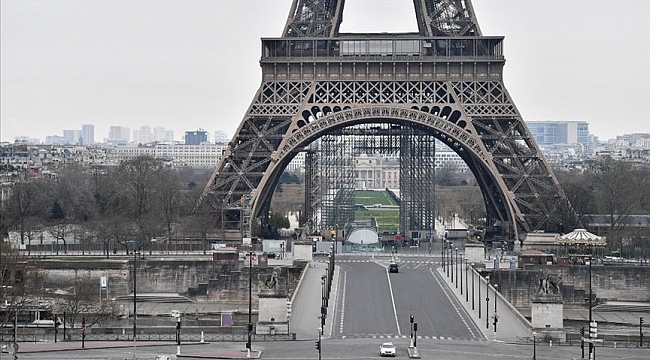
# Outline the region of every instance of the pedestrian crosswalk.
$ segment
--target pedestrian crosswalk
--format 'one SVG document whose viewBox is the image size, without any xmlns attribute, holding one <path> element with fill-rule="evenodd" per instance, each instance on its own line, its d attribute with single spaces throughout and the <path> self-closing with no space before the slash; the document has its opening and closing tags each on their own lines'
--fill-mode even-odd
<svg viewBox="0 0 650 360">
<path fill-rule="evenodd" d="M 408 335 L 382 334 L 352 334 L 350 335 L 342 335 L 341 338 L 344 339 L 411 339 Z M 483 341 L 486 339 L 472 337 L 470 338 L 460 338 L 440 336 L 417 336 L 417 340 L 453 340 L 476 341 Z"/>
<path fill-rule="evenodd" d="M 415 264 L 428 265 L 438 265 L 442 263 L 439 261 L 427 261 L 409 260 L 403 261 L 405 260 L 398 260 L 398 263 L 401 265 Z M 382 259 L 378 260 L 370 260 L 352 259 L 338 260 L 337 258 L 336 263 L 373 263 L 382 262 L 382 261 L 387 263 L 387 261 Z"/>
</svg>

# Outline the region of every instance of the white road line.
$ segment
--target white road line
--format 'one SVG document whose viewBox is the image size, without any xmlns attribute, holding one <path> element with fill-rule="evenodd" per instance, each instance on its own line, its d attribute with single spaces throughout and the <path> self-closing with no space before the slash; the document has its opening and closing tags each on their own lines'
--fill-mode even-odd
<svg viewBox="0 0 650 360">
<path fill-rule="evenodd" d="M 452 305 L 464 324 L 474 339 L 476 336 L 464 317 L 459 309 L 456 305 L 455 301 L 452 300 L 449 294 L 449 290 L 444 286 L 443 286 L 435 275 L 432 268 L 429 268 L 430 272 L 435 281 L 437 282 Z M 454 299 L 456 299 L 455 297 L 454 295 Z"/>
<path fill-rule="evenodd" d="M 390 274 L 388 270 L 388 268 L 386 268 L 386 276 L 387 276 L 390 293 L 393 308 L 397 330 L 398 334 L 401 335 L 401 331 L 399 326 L 394 297 L 392 286 L 390 278 Z"/>
<path fill-rule="evenodd" d="M 345 312 L 346 289 L 347 283 L 347 271 L 344 271 L 343 287 L 342 292 L 341 310 L 340 321 L 340 327 L 339 331 L 342 335 L 343 331 L 343 328 Z"/>
</svg>

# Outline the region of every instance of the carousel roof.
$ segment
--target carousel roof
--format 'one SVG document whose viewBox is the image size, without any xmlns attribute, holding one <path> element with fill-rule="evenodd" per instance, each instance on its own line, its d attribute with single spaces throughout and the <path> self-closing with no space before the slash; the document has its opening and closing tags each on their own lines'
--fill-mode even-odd
<svg viewBox="0 0 650 360">
<path fill-rule="evenodd" d="M 590 232 L 585 229 L 575 229 L 574 231 L 558 237 L 558 241 L 563 243 L 570 244 L 595 245 L 606 245 L 606 238 L 598 236 Z"/>
</svg>

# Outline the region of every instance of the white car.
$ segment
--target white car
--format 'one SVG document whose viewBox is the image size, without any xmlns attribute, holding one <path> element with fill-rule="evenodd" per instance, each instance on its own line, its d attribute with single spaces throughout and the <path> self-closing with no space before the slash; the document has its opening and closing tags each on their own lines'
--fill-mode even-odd
<svg viewBox="0 0 650 360">
<path fill-rule="evenodd" d="M 396 348 L 392 342 L 386 342 L 381 345 L 380 350 L 380 356 L 390 356 L 395 357 L 396 355 Z"/>
</svg>

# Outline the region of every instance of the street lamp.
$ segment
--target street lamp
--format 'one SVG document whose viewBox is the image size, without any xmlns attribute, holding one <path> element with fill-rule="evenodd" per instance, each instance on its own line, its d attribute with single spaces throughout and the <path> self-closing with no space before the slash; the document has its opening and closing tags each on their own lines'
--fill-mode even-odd
<svg viewBox="0 0 650 360">
<path fill-rule="evenodd" d="M 486 276 L 486 329 L 489 329 L 489 300 L 490 302 L 489 293 L 489 276 L 490 275 Z"/>
<path fill-rule="evenodd" d="M 463 256 L 462 252 L 459 253 L 460 259 L 459 265 L 461 271 L 458 272 L 458 276 L 460 279 L 460 285 L 461 295 L 463 295 L 463 278 L 461 272 L 462 274 L 462 266 Z"/>
<path fill-rule="evenodd" d="M 592 261 L 593 259 L 590 253 L 589 260 L 589 266 L 588 270 L 589 276 L 589 330 L 589 348 L 588 359 L 594 359 L 595 357 L 593 353 L 594 347 L 592 339 L 592 321 L 593 323 L 592 314 L 592 296 L 593 298 L 592 289 Z"/>
<path fill-rule="evenodd" d="M 456 280 L 455 285 L 457 289 L 458 287 L 458 278 L 460 274 L 459 275 L 458 266 L 458 248 L 455 248 L 455 256 L 456 276 Z"/>
<path fill-rule="evenodd" d="M 536 332 L 532 332 L 533 340 L 533 360 L 536 360 L 536 337 L 537 333 Z"/>
<path fill-rule="evenodd" d="M 322 295 L 321 304 L 321 327 L 324 328 L 325 324 L 325 315 L 326 311 L 325 304 L 325 280 L 326 276 L 322 274 L 321 279 L 321 291 Z"/>
<path fill-rule="evenodd" d="M 288 299 L 286 303 L 287 307 L 287 334 L 290 335 L 290 320 L 292 312 L 292 302 Z"/>
<path fill-rule="evenodd" d="M 137 327 L 137 255 L 138 251 L 134 243 L 133 256 L 134 254 L 133 263 L 133 315 L 134 313 L 133 322 L 133 332 L 134 342 L 135 342 Z"/>
<path fill-rule="evenodd" d="M 474 263 L 472 263 L 472 310 L 475 310 L 475 284 L 474 277 L 475 279 L 474 267 Z M 480 295 L 479 296 L 480 298 Z"/>
<path fill-rule="evenodd" d="M 441 249 L 442 265 L 443 271 L 446 272 L 445 257 L 446 240 L 442 239 L 441 240 Z"/>
<path fill-rule="evenodd" d="M 249 303 L 248 314 L 247 335 L 247 339 L 246 348 L 248 353 L 248 357 L 250 357 L 250 353 L 252 345 L 251 341 L 252 323 L 252 262 L 253 252 L 249 248 Z"/>
<path fill-rule="evenodd" d="M 481 297 L 481 283 L 480 285 L 481 278 L 480 274 L 477 273 L 478 278 L 479 276 L 478 285 L 478 316 L 480 320 L 481 318 L 481 303 L 480 305 Z"/>
<path fill-rule="evenodd" d="M 494 329 L 495 334 L 496 336 L 498 319 L 497 306 L 497 292 L 498 284 L 495 284 L 494 287 L 494 321 L 493 319 Z"/>
<path fill-rule="evenodd" d="M 453 285 L 454 279 L 454 268 L 453 259 L 454 261 L 453 252 L 453 248 L 450 248 L 449 251 L 450 266 L 451 276 L 451 281 Z M 451 247 L 451 244 L 450 245 Z"/>
<path fill-rule="evenodd" d="M 466 302 L 470 301 L 469 300 L 469 291 L 468 286 L 469 288 L 468 279 L 468 273 L 469 269 L 468 266 L 468 258 L 466 257 L 464 258 L 465 262 L 465 286 Z"/>
</svg>

